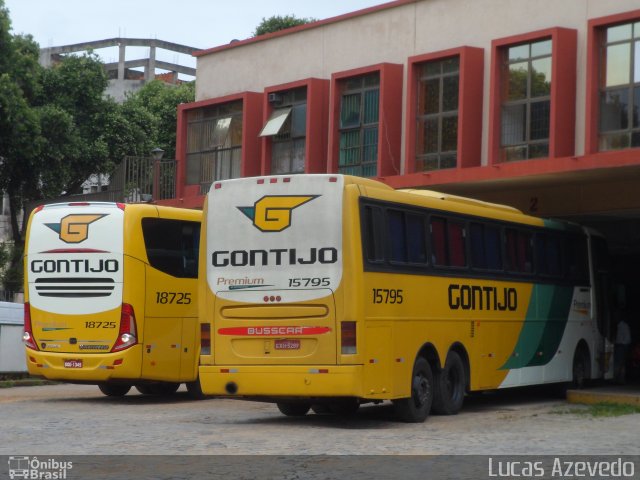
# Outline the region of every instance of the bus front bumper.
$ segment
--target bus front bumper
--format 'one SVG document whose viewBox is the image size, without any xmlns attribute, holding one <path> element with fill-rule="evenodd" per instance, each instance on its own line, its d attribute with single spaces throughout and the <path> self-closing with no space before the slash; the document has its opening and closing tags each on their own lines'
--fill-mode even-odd
<svg viewBox="0 0 640 480">
<path fill-rule="evenodd" d="M 50 380 L 75 382 L 99 383 L 111 380 L 124 379 L 139 379 L 141 374 L 141 353 L 138 345 L 121 352 L 98 354 L 61 353 L 53 352 L 45 352 L 26 349 L 26 361 L 28 369 L 30 375 L 40 376 Z"/>
<path fill-rule="evenodd" d="M 367 396 L 362 390 L 363 369 L 361 365 L 339 366 L 314 365 L 302 366 L 221 366 L 199 366 L 200 381 L 203 393 L 207 395 L 225 395 L 247 397 L 359 397 L 363 398 Z"/>
</svg>

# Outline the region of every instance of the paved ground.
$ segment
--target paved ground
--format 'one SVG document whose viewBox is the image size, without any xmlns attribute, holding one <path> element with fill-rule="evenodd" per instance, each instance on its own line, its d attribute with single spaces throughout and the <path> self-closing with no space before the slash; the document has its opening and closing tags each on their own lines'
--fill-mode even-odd
<svg viewBox="0 0 640 480">
<path fill-rule="evenodd" d="M 190 400 L 182 389 L 171 399 L 131 394 L 123 398 L 106 398 L 93 386 L 59 384 L 46 386 L 0 389 L 0 455 L 77 455 L 109 454 L 148 455 L 205 454 L 209 455 L 368 454 L 479 454 L 566 455 L 589 454 L 640 454 L 640 414 L 608 418 L 595 418 L 574 412 L 580 408 L 552 398 L 548 392 L 538 389 L 486 394 L 467 398 L 462 412 L 455 416 L 432 416 L 423 424 L 406 424 L 395 422 L 390 404 L 363 406 L 355 416 L 348 418 L 310 414 L 301 418 L 285 417 L 271 404 L 224 399 Z"/>
</svg>

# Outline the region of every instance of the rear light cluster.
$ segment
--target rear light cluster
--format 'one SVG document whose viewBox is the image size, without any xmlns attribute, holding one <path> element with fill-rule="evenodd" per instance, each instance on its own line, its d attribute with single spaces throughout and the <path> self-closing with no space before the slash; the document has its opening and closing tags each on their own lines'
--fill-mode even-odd
<svg viewBox="0 0 640 480">
<path fill-rule="evenodd" d="M 341 354 L 357 354 L 356 322 L 354 321 L 341 321 Z"/>
<path fill-rule="evenodd" d="M 133 307 L 129 304 L 123 303 L 122 305 L 119 334 L 116 342 L 110 352 L 115 352 L 124 350 L 136 344 L 137 344 L 137 332 L 135 315 Z"/>
<path fill-rule="evenodd" d="M 30 312 L 30 303 L 25 301 L 24 308 L 24 326 L 23 341 L 26 347 L 34 350 L 38 350 L 38 348 L 33 335 Z"/>
<path fill-rule="evenodd" d="M 200 343 L 200 355 L 211 355 L 211 339 L 210 324 L 204 323 L 200 325 L 201 340 Z"/>
</svg>

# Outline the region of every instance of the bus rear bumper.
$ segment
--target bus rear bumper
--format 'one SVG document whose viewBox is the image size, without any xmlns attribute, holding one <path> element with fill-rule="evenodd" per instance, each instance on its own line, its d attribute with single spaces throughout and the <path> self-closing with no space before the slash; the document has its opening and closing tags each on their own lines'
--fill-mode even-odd
<svg viewBox="0 0 640 480">
<path fill-rule="evenodd" d="M 200 366 L 199 371 L 202 390 L 205 395 L 225 395 L 247 397 L 364 397 L 361 382 L 363 369 L 361 365 L 341 366 L 312 365 L 306 366 L 248 366 Z"/>
<path fill-rule="evenodd" d="M 141 374 L 141 354 L 138 348 L 134 347 L 123 352 L 99 354 L 88 354 L 45 352 L 26 349 L 26 361 L 28 369 L 30 375 L 40 376 L 50 380 L 77 382 L 98 383 L 121 379 L 139 379 Z"/>
</svg>

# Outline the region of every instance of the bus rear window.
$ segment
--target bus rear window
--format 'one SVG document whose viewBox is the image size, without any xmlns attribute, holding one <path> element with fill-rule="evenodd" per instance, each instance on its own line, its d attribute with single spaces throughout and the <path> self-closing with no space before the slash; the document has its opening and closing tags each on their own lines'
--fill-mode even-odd
<svg viewBox="0 0 640 480">
<path fill-rule="evenodd" d="M 142 223 L 142 228 L 146 251 L 150 266 L 172 276 L 180 278 L 198 278 L 198 254 L 200 231 L 200 224 L 195 222 L 157 218 L 143 218 Z"/>
</svg>

